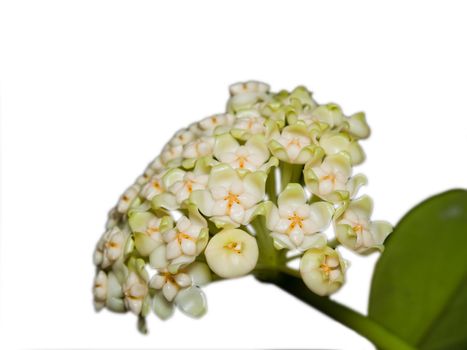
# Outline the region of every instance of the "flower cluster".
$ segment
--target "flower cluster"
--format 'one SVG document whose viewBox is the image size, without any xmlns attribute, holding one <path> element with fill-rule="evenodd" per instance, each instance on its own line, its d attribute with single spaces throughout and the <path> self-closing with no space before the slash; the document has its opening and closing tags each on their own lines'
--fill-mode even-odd
<svg viewBox="0 0 467 350">
<path fill-rule="evenodd" d="M 206 312 L 206 297 L 200 287 L 215 279 L 236 277 L 266 269 L 293 271 L 287 264 L 292 255 L 300 259 L 299 273 L 310 290 L 320 295 L 328 295 L 338 290 L 344 283 L 347 264 L 336 247 L 340 245 L 360 254 L 383 249 L 383 242 L 393 228 L 389 223 L 371 220 L 372 200 L 366 195 L 357 197 L 358 189 L 366 183 L 365 175 L 353 174 L 353 167 L 363 162 L 365 157 L 359 141 L 368 137 L 370 132 L 363 113 L 346 116 L 337 104 L 318 104 L 306 88 L 298 87 L 291 91 L 270 92 L 268 85 L 258 82 L 248 82 L 232 85 L 225 113 L 211 116 L 178 131 L 165 146 L 160 154 L 122 195 L 110 213 L 105 232 L 97 245 L 94 256 L 96 271 L 94 286 L 95 309 L 105 308 L 117 312 L 131 311 L 142 320 L 152 311 L 163 320 L 170 317 L 176 307 L 189 316 L 198 317 Z"/>
</svg>

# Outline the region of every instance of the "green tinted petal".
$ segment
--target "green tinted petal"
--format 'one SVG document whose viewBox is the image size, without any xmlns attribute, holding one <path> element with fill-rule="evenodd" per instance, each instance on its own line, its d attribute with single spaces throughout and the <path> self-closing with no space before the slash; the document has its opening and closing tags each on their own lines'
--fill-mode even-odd
<svg viewBox="0 0 467 350">
<path fill-rule="evenodd" d="M 306 203 L 306 194 L 303 188 L 300 184 L 292 183 L 287 185 L 285 189 L 279 194 L 278 199 L 278 206 L 280 207 L 284 205 L 291 206 L 289 205 L 295 206 L 302 205 Z"/>
<path fill-rule="evenodd" d="M 196 318 L 203 316 L 207 310 L 207 303 L 206 298 L 204 294 L 199 287 L 194 286 L 182 290 L 178 293 L 174 301 L 180 310 L 187 315 Z"/>
</svg>

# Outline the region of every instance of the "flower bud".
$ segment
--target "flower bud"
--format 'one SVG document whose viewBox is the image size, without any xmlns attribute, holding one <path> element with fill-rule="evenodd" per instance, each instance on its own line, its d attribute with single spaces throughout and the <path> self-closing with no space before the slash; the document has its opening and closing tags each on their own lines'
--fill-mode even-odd
<svg viewBox="0 0 467 350">
<path fill-rule="evenodd" d="M 251 271 L 256 265 L 258 258 L 258 246 L 255 238 L 240 229 L 228 229 L 220 232 L 211 238 L 205 251 L 205 254 L 209 267 L 218 275 L 225 278 L 231 278 L 245 275 Z"/>
</svg>

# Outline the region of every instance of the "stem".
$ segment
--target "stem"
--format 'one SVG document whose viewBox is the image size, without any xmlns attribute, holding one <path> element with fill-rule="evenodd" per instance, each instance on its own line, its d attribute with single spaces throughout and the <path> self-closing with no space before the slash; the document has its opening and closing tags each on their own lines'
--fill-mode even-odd
<svg viewBox="0 0 467 350">
<path fill-rule="evenodd" d="M 280 166 L 281 168 L 281 191 L 283 191 L 289 183 L 296 183 L 300 182 L 300 180 L 302 173 L 303 169 L 303 165 L 301 164 L 292 164 L 281 162 Z"/>
<path fill-rule="evenodd" d="M 365 337 L 373 343 L 378 349 L 387 350 L 397 349 L 400 350 L 413 350 L 415 349 L 399 338 L 388 331 L 384 328 L 367 317 L 349 308 L 326 297 L 322 297 L 311 292 L 306 286 L 300 278 L 292 276 L 286 273 L 279 272 L 277 279 L 269 281 L 288 293 L 292 295 L 344 325 L 352 329 L 359 334 Z"/>
<path fill-rule="evenodd" d="M 266 190 L 268 197 L 268 199 L 274 203 L 276 203 L 276 195 L 277 197 L 276 190 L 276 168 L 271 168 L 269 171 L 268 177 L 266 183 Z"/>
</svg>

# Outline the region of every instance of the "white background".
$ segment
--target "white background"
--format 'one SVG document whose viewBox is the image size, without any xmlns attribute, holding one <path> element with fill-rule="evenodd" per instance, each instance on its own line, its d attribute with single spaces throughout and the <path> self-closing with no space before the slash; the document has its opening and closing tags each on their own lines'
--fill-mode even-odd
<svg viewBox="0 0 467 350">
<path fill-rule="evenodd" d="M 396 222 L 412 206 L 429 195 L 454 187 L 467 187 L 466 155 L 467 143 L 467 56 L 466 49 L 467 23 L 462 2 L 417 2 L 253 1 L 80 1 L 3 1 L 0 9 L 1 49 L 2 187 L 0 348 L 305 348 L 373 349 L 369 342 L 277 289 L 247 278 L 215 284 L 206 288 L 210 310 L 202 320 L 192 320 L 178 313 L 166 323 L 149 318 L 150 336 L 141 336 L 136 330 L 133 315 L 95 314 L 92 307 L 92 250 L 103 229 L 108 209 L 178 128 L 224 109 L 229 84 L 253 78 L 271 83 L 273 91 L 302 84 L 312 89 L 318 102 L 338 102 L 348 114 L 364 110 L 374 133 L 363 145 L 368 159 L 358 170 L 368 175 L 371 183 L 363 190 L 375 199 L 375 218 Z M 343 252 L 352 263 L 345 286 L 334 298 L 365 313 L 372 270 L 377 257 L 362 258 Z"/>
</svg>

